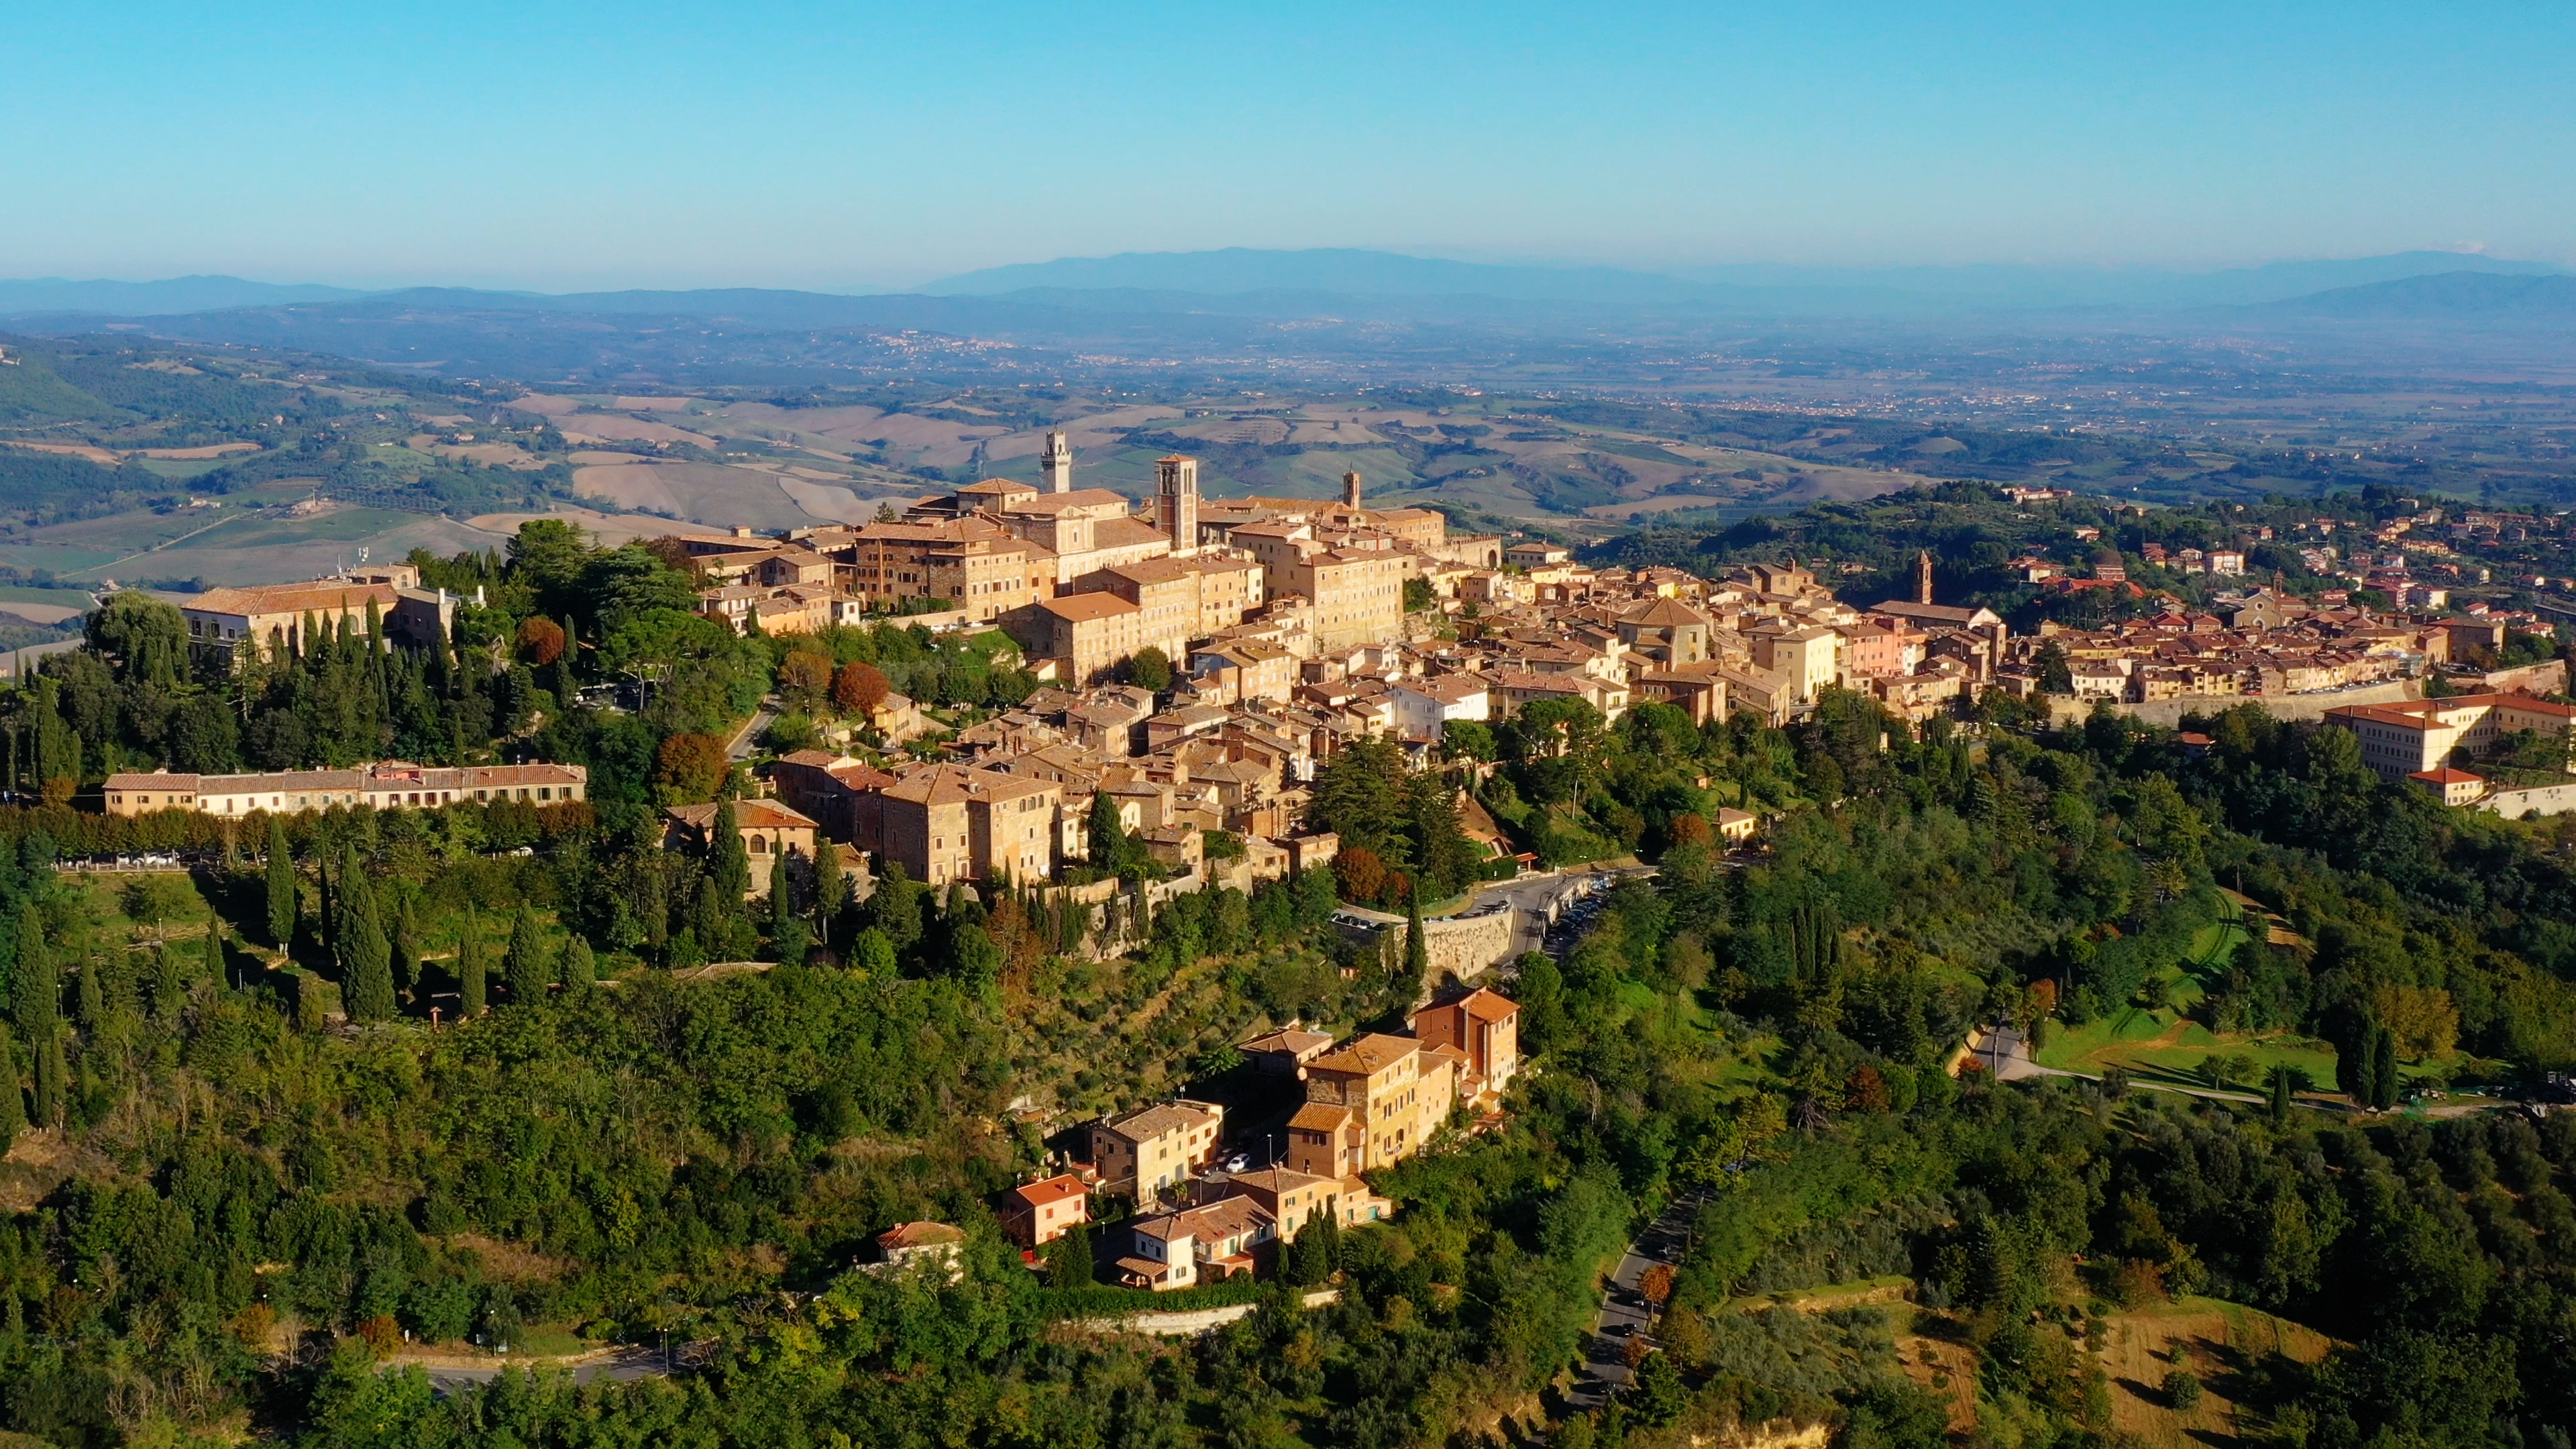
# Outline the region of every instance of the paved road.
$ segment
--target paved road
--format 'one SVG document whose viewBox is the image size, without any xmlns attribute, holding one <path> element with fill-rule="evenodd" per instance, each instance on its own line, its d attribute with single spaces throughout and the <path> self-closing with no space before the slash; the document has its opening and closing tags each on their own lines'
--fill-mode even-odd
<svg viewBox="0 0 2576 1449">
<path fill-rule="evenodd" d="M 2007 1081 L 2039 1077 L 2069 1077 L 2098 1082 L 2099 1075 L 2046 1067 L 2033 1060 L 2028 1043 L 2014 1027 L 2005 1025 L 1972 1036 L 1972 1055 L 1999 1079 Z M 2218 1090 L 2130 1078 L 2132 1089 L 2166 1092 L 2234 1103 L 2261 1105 L 2269 1102 L 2268 1094 L 2233 1090 Z M 2476 1099 L 2421 1107 L 2421 1115 L 2439 1118 L 2460 1116 L 2507 1108 L 2514 1104 L 2491 1099 Z M 2352 1116 L 2352 1109 L 2339 1100 L 2312 1098 L 2297 1099 L 2298 1107 L 2340 1115 Z"/>
<path fill-rule="evenodd" d="M 1488 886 L 1475 902 L 1479 907 L 1499 898 L 1516 910 L 1516 933 L 1503 964 L 1533 950 L 1561 957 L 1590 915 L 1582 908 L 1608 891 L 1620 878 L 1640 872 L 1609 869 L 1583 869 L 1525 877 Z"/>
<path fill-rule="evenodd" d="M 1689 1225 L 1704 1201 L 1696 1196 L 1677 1200 L 1627 1246 L 1613 1272 L 1585 1352 L 1586 1360 L 1576 1385 L 1567 1395 L 1569 1403 L 1580 1408 L 1603 1405 L 1616 1387 L 1627 1384 L 1633 1375 L 1624 1362 L 1625 1347 L 1632 1338 L 1650 1337 L 1652 1314 L 1638 1288 L 1644 1274 L 1653 1264 L 1662 1263 L 1678 1269 L 1687 1246 Z"/>
<path fill-rule="evenodd" d="M 758 752 L 758 743 L 761 733 L 777 716 L 777 709 L 771 701 L 764 700 L 752 717 L 733 738 L 728 747 L 728 759 L 736 761 L 748 760 Z"/>
<path fill-rule="evenodd" d="M 2034 1061 L 2028 1042 L 2014 1026 L 2002 1025 L 1984 1032 L 1981 1039 L 1972 1034 L 1972 1055 L 2000 1080 L 2009 1081 L 2037 1077 L 2069 1077 L 2098 1082 L 2099 1075 L 2047 1067 Z M 2133 1077 L 2130 1084 L 2134 1088 L 2169 1092 L 2238 1103 L 2264 1104 L 2269 1097 L 2251 1092 L 2217 1090 L 2138 1080 Z M 2313 1102 L 2300 1105 L 2316 1106 Z"/>
</svg>

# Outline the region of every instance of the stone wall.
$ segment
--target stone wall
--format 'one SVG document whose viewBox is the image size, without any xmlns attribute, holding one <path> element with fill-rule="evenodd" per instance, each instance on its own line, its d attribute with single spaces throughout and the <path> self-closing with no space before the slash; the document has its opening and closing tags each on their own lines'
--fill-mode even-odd
<svg viewBox="0 0 2576 1449">
<path fill-rule="evenodd" d="M 1427 919 L 1424 923 L 1424 943 L 1428 966 L 1426 988 L 1447 976 L 1470 981 L 1507 957 L 1517 936 L 1518 908 L 1497 901 L 1497 908 L 1475 914 Z M 1346 904 L 1335 913 L 1334 926 L 1347 940 L 1375 945 L 1392 959 L 1401 955 L 1407 917 Z"/>
<path fill-rule="evenodd" d="M 1163 1312 L 1147 1311 L 1116 1318 L 1085 1319 L 1082 1326 L 1097 1331 L 1121 1331 L 1167 1336 L 1196 1336 L 1251 1315 L 1259 1305 L 1252 1302 L 1200 1309 Z M 1303 1297 L 1304 1307 L 1313 1308 L 1327 1305 L 1339 1300 L 1340 1289 L 1323 1288 L 1306 1291 Z"/>
<path fill-rule="evenodd" d="M 2154 727 L 2177 728 L 2185 714 L 2214 715 L 2237 704 L 2256 703 L 2276 718 L 2287 721 L 2319 720 L 2330 709 L 2354 705 L 2391 703 L 2422 698 L 2420 681 L 2408 679 L 2332 691 L 2287 695 L 2231 695 L 2189 696 L 2143 703 L 2114 702 L 2112 710 Z M 2092 703 L 2063 696 L 2047 697 L 2053 720 L 2060 725 L 2078 724 L 2091 713 Z"/>
<path fill-rule="evenodd" d="M 2473 808 L 2499 814 L 2508 819 L 2519 819 L 2531 816 L 2547 816 L 2576 811 L 2576 783 L 2515 790 L 2500 790 L 2475 803 Z"/>
</svg>

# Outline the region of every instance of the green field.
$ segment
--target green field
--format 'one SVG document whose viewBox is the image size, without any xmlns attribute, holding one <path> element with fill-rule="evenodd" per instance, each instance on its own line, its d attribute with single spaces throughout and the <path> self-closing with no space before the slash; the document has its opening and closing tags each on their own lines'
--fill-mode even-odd
<svg viewBox="0 0 2576 1449">
<path fill-rule="evenodd" d="M 87 607 L 87 595 L 83 589 L 52 589 L 26 585 L 0 585 L 0 602 L 63 605 L 73 607 Z"/>
<path fill-rule="evenodd" d="M 322 542 L 360 542 L 420 521 L 422 515 L 396 510 L 356 507 L 303 518 L 246 518 L 174 545 L 172 552 L 209 548 L 231 549 L 262 548 Z M 193 527 L 204 527 L 202 518 Z"/>
<path fill-rule="evenodd" d="M 163 478 L 175 481 L 191 479 L 238 461 L 238 457 L 220 457 L 204 459 L 173 459 L 139 458 L 133 461 L 143 469 Z"/>
<path fill-rule="evenodd" d="M 2260 919 L 2250 920 L 2235 902 L 2222 897 L 2222 920 L 2200 929 L 2186 958 L 2165 971 L 2171 1006 L 2155 1009 L 2129 1004 L 2084 1026 L 2051 1025 L 2045 1043 L 2033 1054 L 2041 1066 L 2093 1074 L 2116 1065 L 2140 1080 L 2198 1086 L 2201 1062 L 2214 1053 L 2251 1059 L 2259 1076 L 2278 1064 L 2300 1068 L 2323 1090 L 2335 1082 L 2335 1051 L 2326 1043 L 2285 1033 L 2265 1035 L 2214 1032 L 2187 1014 L 2202 1001 L 2252 927 L 2269 925 Z"/>
</svg>

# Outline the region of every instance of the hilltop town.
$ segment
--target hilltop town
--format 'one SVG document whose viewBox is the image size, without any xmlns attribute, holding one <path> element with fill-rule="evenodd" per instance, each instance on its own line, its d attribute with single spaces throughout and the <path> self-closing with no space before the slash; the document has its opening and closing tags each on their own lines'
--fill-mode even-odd
<svg viewBox="0 0 2576 1449">
<path fill-rule="evenodd" d="M 950 903 L 1026 895 L 1065 951 L 1098 959 L 1137 946 L 1175 901 L 1321 882 L 1335 940 L 1405 966 L 1403 1017 L 1345 1037 L 1274 1022 L 1234 1047 L 1294 1095 L 1255 1104 L 1259 1134 L 1220 1102 L 1166 1095 L 1109 1110 L 998 1202 L 999 1219 L 1030 1261 L 1085 1250 L 1098 1204 L 1132 1211 L 1099 1258 L 1104 1277 L 1161 1293 L 1286 1265 L 1303 1228 L 1371 1224 L 1395 1209 L 1366 1176 L 1419 1153 L 1447 1130 L 1495 1123 L 1520 1057 L 1507 965 L 1554 913 L 1491 891 L 1528 871 L 1616 853 L 1482 788 L 1502 755 L 1570 753 L 1640 710 L 1661 730 L 1783 729 L 1855 700 L 1893 729 L 2168 706 L 2214 714 L 2239 701 L 2317 697 L 2310 713 L 2353 733 L 2363 766 L 2450 804 L 2552 814 L 2575 805 L 2560 659 L 2525 657 L 2536 619 L 2474 602 L 2455 612 L 2396 547 L 2383 559 L 2337 552 L 2330 519 L 2293 543 L 2312 572 L 2351 569 L 2349 589 L 2247 584 L 2245 547 L 2141 544 L 2138 580 L 2117 552 L 2062 566 L 2033 551 L 2009 568 L 2048 599 L 2117 601 L 2088 627 L 2049 613 L 2019 634 L 1992 608 L 1939 602 L 1928 549 L 1901 596 L 1847 601 L 1813 568 L 1783 559 L 1709 571 L 1595 564 L 1546 539 L 1454 533 L 1440 511 L 1372 508 L 1356 471 L 1333 499 L 1201 496 L 1197 458 L 1163 456 L 1149 501 L 1076 484 L 1068 435 L 1049 434 L 1036 482 L 981 480 L 847 526 L 673 533 L 635 547 L 690 626 L 776 661 L 773 691 L 694 786 L 670 767 L 686 732 L 662 739 L 661 842 L 778 923 L 770 951 L 802 951 L 785 923 L 810 911 L 828 936 L 826 897 L 930 890 Z M 178 608 L 201 668 L 254 674 L 360 646 L 353 659 L 446 655 L 490 611 L 489 584 L 421 559 L 301 584 L 209 590 Z M 434 766 L 393 759 L 268 773 L 115 772 L 100 787 L 105 814 L 138 822 L 173 812 L 230 821 L 316 810 L 509 805 L 562 812 L 591 805 L 591 770 L 569 761 L 466 761 Z M 585 686 L 572 628 L 530 615 L 512 640 L 546 675 L 541 692 L 496 674 L 499 707 L 638 717 L 707 643 L 606 668 L 626 647 L 604 619 Z M 1006 673 L 972 705 L 909 697 L 834 641 L 886 627 Z M 1398 866 L 1380 858 L 1382 830 L 1325 800 L 1327 776 L 1358 758 L 1428 790 L 1432 833 Z M 1741 848 L 1760 836 L 1764 801 L 1675 806 L 1665 837 Z M 691 969 L 753 939 L 701 901 L 660 963 Z M 967 1239 L 955 1225 L 924 1219 L 879 1235 L 879 1267 L 953 1258 Z M 530 525 L 514 569 L 561 545 L 545 525 Z M 2382 525 L 2386 541 L 2442 524 L 2436 514 Z M 2475 515 L 2464 526 L 2493 533 L 2542 521 Z M 2014 489 L 2014 506 L 2059 503 L 2063 490 Z M 2189 598 L 2149 585 L 2199 575 Z"/>
</svg>

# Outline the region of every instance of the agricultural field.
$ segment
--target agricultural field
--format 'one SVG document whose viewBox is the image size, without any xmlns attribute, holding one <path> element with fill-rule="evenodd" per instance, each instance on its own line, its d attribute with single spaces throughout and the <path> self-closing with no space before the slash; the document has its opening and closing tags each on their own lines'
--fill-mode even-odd
<svg viewBox="0 0 2576 1449">
<path fill-rule="evenodd" d="M 2311 1328 L 2246 1306 L 2209 1298 L 2188 1297 L 2110 1316 L 2106 1342 L 2098 1348 L 2110 1384 L 2114 1430 L 2131 1435 L 2150 1449 L 2195 1449 L 2214 1442 L 2254 1443 L 2263 1439 L 2262 1426 L 2240 1421 L 2235 1391 L 2244 1374 L 2275 1353 L 2305 1365 L 2321 1361 L 2333 1343 Z M 2185 1409 L 2172 1402 L 2165 1389 L 2167 1374 L 2188 1371 L 2203 1386 L 2195 1402 Z"/>
</svg>

